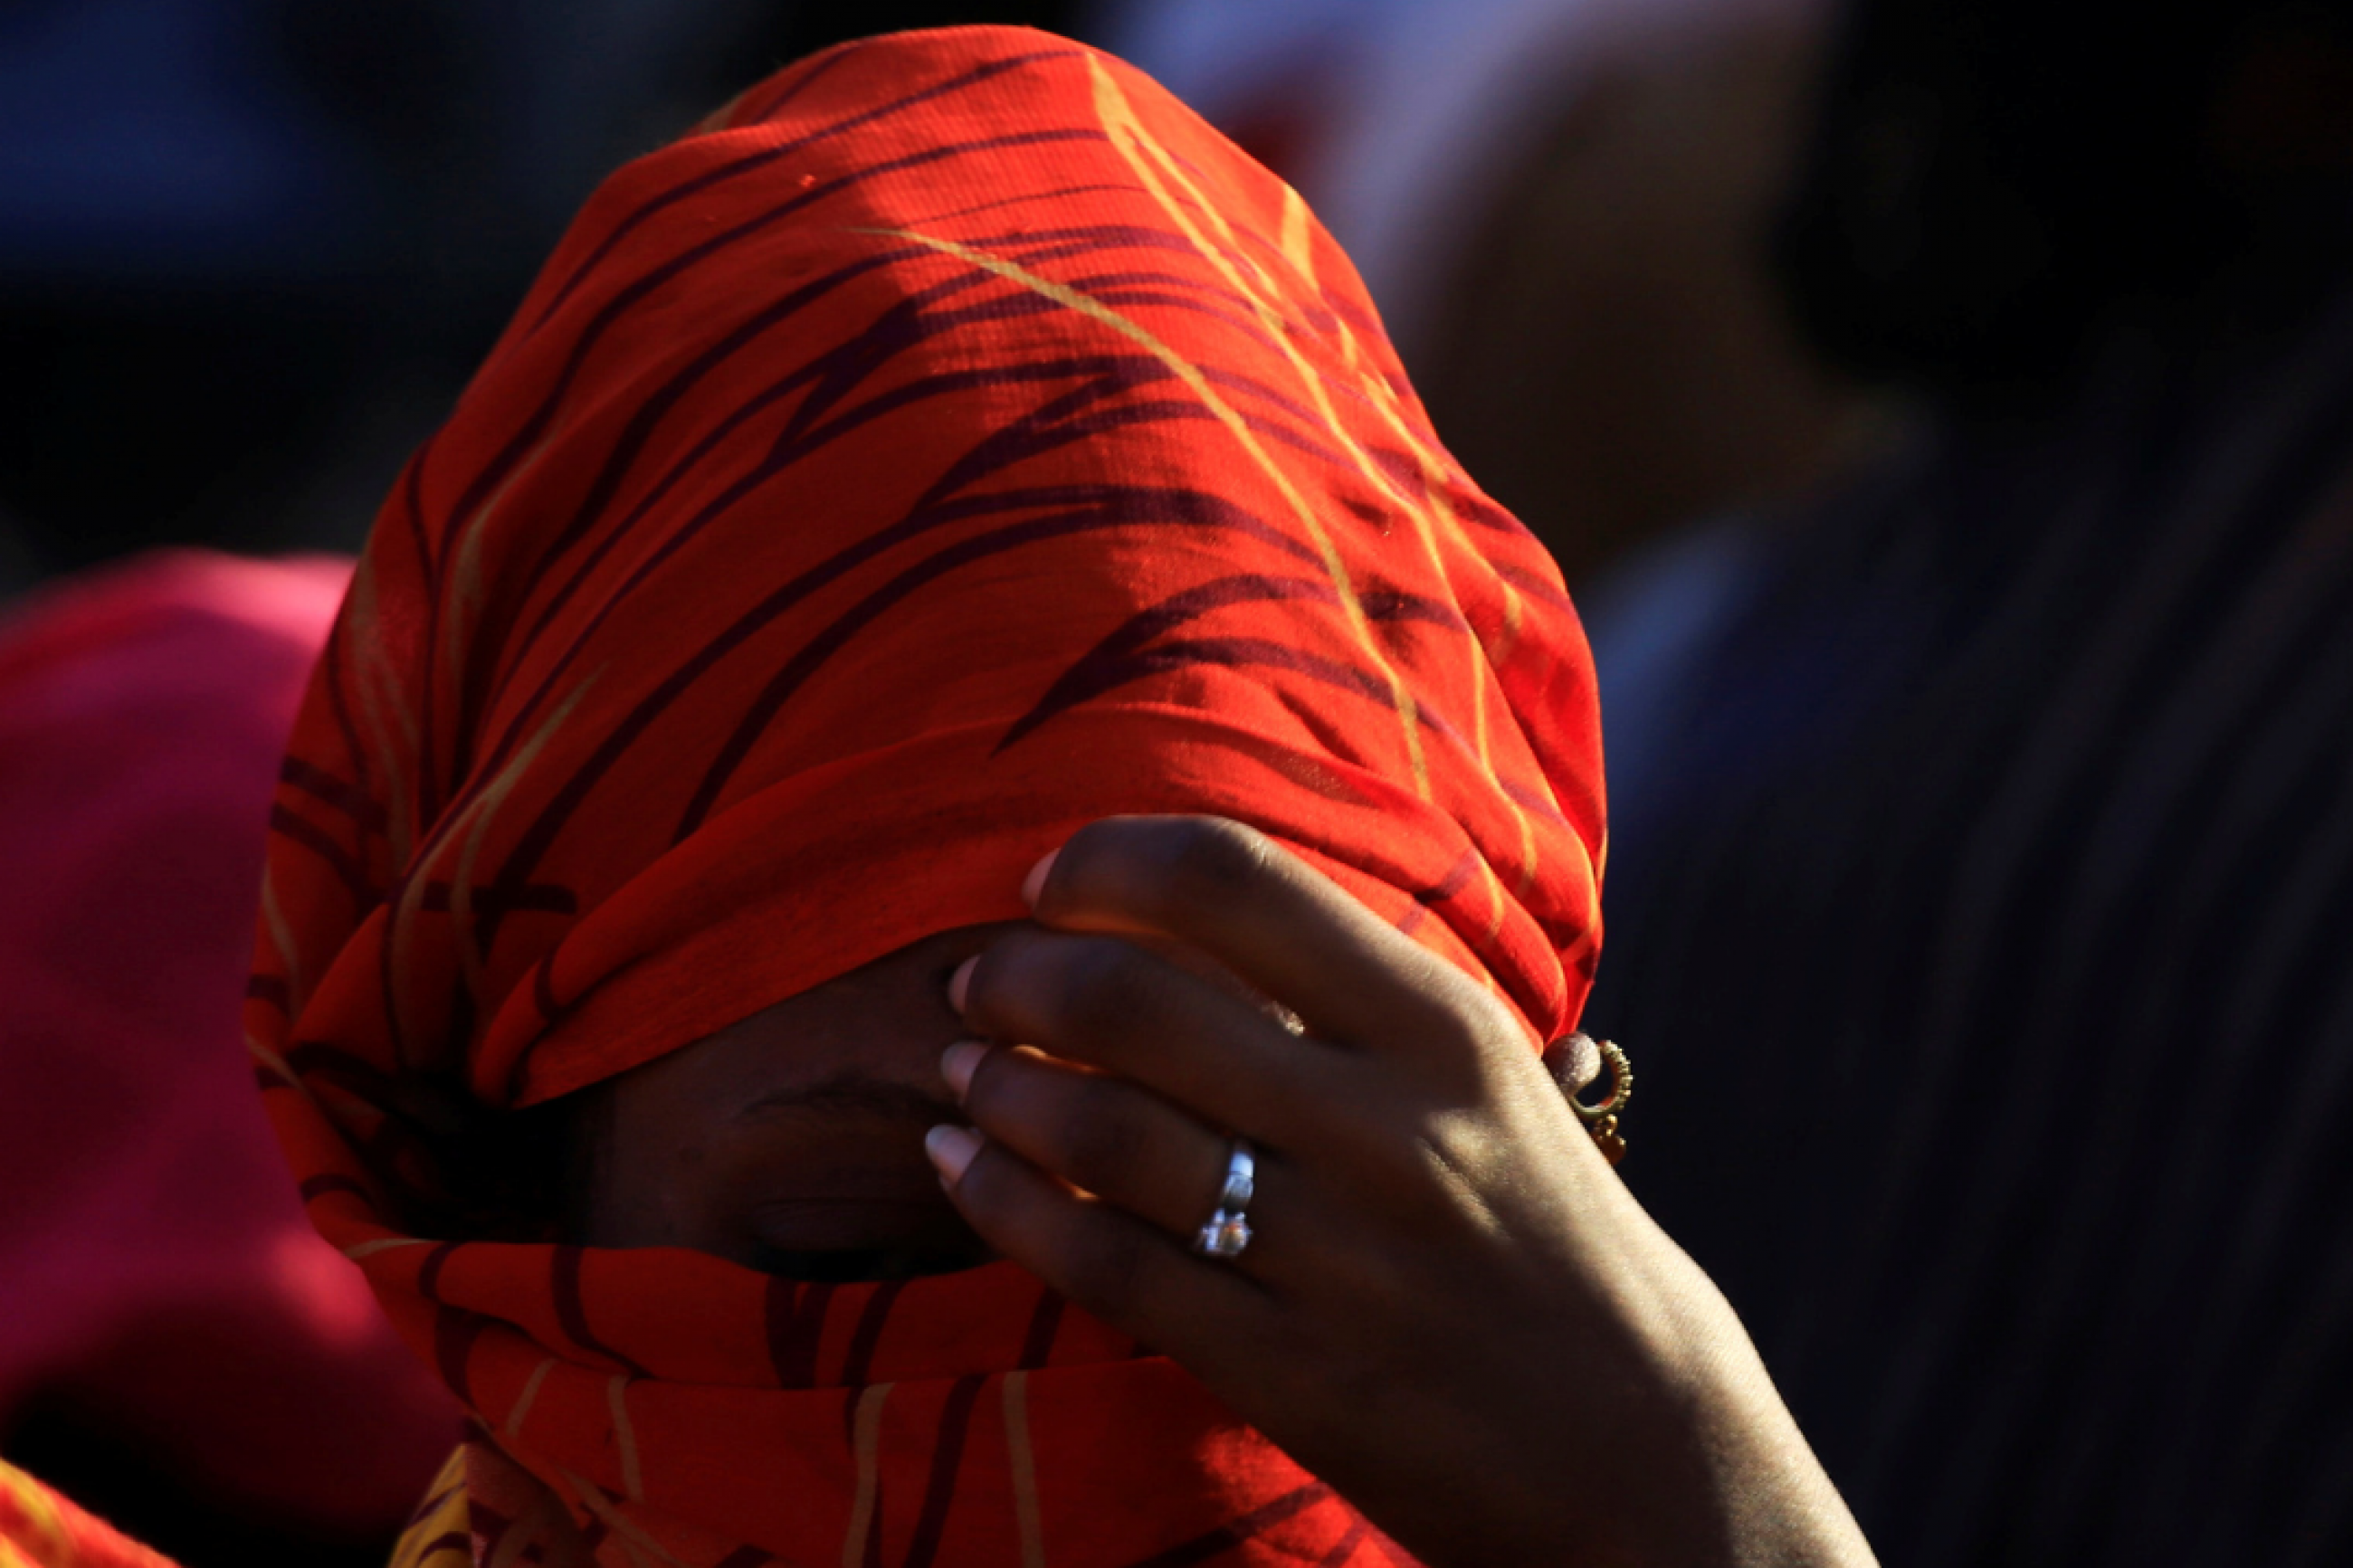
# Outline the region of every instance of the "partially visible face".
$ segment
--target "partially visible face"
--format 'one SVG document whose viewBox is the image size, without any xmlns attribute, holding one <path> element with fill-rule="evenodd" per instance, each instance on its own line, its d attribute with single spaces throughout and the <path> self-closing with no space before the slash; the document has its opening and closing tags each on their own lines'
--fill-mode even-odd
<svg viewBox="0 0 2353 1568">
<path fill-rule="evenodd" d="M 824 1280 L 900 1279 L 975 1266 L 990 1254 L 950 1206 L 921 1144 L 929 1127 L 962 1116 L 940 1076 L 941 1053 L 965 1032 L 945 999 L 951 972 L 1005 927 L 971 927 L 926 939 L 627 1073 L 583 1096 L 585 1150 L 571 1228 L 585 1245 L 617 1247 L 675 1246 L 695 1248 L 787 1278 Z"/>
</svg>

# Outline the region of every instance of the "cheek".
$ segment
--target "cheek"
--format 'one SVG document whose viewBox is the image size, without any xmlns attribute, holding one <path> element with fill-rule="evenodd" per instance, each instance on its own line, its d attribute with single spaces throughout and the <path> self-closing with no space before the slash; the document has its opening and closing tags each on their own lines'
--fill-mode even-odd
<svg viewBox="0 0 2353 1568">
<path fill-rule="evenodd" d="M 953 1211 L 922 1148 L 923 1127 L 912 1124 L 860 1125 L 854 1121 L 828 1126 L 828 1118 L 793 1118 L 804 1125 L 764 1129 L 730 1149 L 725 1201 L 741 1230 L 769 1245 L 807 1248 L 871 1247 L 905 1238 Z"/>
<path fill-rule="evenodd" d="M 617 1095 L 610 1107 L 588 1163 L 587 1201 L 581 1239 L 588 1245 L 618 1247 L 680 1246 L 712 1251 L 725 1226 L 726 1160 L 715 1157 L 710 1129 L 656 1095 Z"/>
</svg>

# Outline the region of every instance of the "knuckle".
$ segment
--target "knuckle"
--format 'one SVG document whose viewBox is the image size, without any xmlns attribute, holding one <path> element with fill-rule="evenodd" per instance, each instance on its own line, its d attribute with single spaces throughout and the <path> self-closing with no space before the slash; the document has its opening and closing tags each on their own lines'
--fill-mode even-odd
<svg viewBox="0 0 2353 1568">
<path fill-rule="evenodd" d="M 1090 1038 L 1114 1034 L 1148 1005 L 1148 974 L 1142 952 L 1128 943 L 1111 938 L 1073 939 L 1062 952 L 1057 976 L 1055 1012 L 1066 1027 Z"/>
<path fill-rule="evenodd" d="M 1539 1050 L 1538 1038 L 1523 1021 L 1518 1010 L 1499 995 L 1482 989 L 1474 992 L 1471 999 L 1472 1022 L 1488 1049 L 1505 1051 L 1516 1057 Z"/>
<path fill-rule="evenodd" d="M 983 958 L 971 981 L 965 1010 L 968 1018 L 1004 1032 L 1025 1035 L 1034 1030 L 1051 1037 L 1075 1028 L 1082 1032 L 1116 1015 L 1123 994 L 1134 981 L 1117 942 L 1107 939 L 1022 931 L 1006 937 Z"/>
<path fill-rule="evenodd" d="M 1420 1053 L 1441 1083 L 1460 1088 L 1474 1080 L 1493 1054 L 1490 1034 L 1475 1016 L 1455 1006 L 1437 1006 L 1425 1011 L 1410 1025 Z"/>
<path fill-rule="evenodd" d="M 1442 981 L 1461 980 L 1461 984 L 1445 984 L 1421 1021 L 1421 1033 L 1444 1058 L 1470 1068 L 1487 1063 L 1506 1053 L 1525 1053 L 1528 1039 L 1509 1005 L 1461 976 L 1440 976 Z"/>
<path fill-rule="evenodd" d="M 1082 829 L 1066 843 L 1056 867 L 1057 904 L 1067 899 L 1099 910 L 1157 921 L 1219 908 L 1262 888 L 1282 860 L 1282 851 L 1265 835 L 1238 821 L 1211 816 L 1160 816 L 1102 819 Z"/>
<path fill-rule="evenodd" d="M 1229 819 L 1211 817 L 1183 818 L 1169 825 L 1165 853 L 1167 892 L 1177 904 L 1194 908 L 1216 907 L 1247 896 L 1261 887 L 1274 870 L 1276 852 L 1271 841 L 1254 829 Z"/>
</svg>

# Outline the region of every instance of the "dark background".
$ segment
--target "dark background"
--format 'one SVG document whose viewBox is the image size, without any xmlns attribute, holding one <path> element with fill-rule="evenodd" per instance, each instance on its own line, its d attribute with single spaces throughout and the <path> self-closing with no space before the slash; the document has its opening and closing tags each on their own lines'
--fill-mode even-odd
<svg viewBox="0 0 2353 1568">
<path fill-rule="evenodd" d="M 197 542 L 231 549 L 355 548 L 396 468 L 464 383 L 579 202 L 611 166 L 661 142 L 781 64 L 832 43 L 880 31 L 964 22 L 1012 22 L 1072 32 L 1078 6 L 1042 0 L 0 0 L 0 592 L 153 543 Z"/>
</svg>

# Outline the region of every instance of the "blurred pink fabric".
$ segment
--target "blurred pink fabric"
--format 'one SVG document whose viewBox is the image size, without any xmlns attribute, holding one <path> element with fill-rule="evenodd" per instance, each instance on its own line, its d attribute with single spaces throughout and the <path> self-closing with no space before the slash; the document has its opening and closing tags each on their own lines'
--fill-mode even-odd
<svg viewBox="0 0 2353 1568">
<path fill-rule="evenodd" d="M 360 1278 L 309 1226 L 256 1097 L 238 1025 L 272 786 L 295 706 L 348 580 L 350 562 L 324 557 L 264 562 L 172 550 L 47 587 L 0 611 L 0 1430 L 36 1394 L 121 1437 L 222 1503 L 262 1521 L 344 1531 L 398 1523 L 458 1436 L 459 1412 L 390 1331 Z"/>
</svg>

